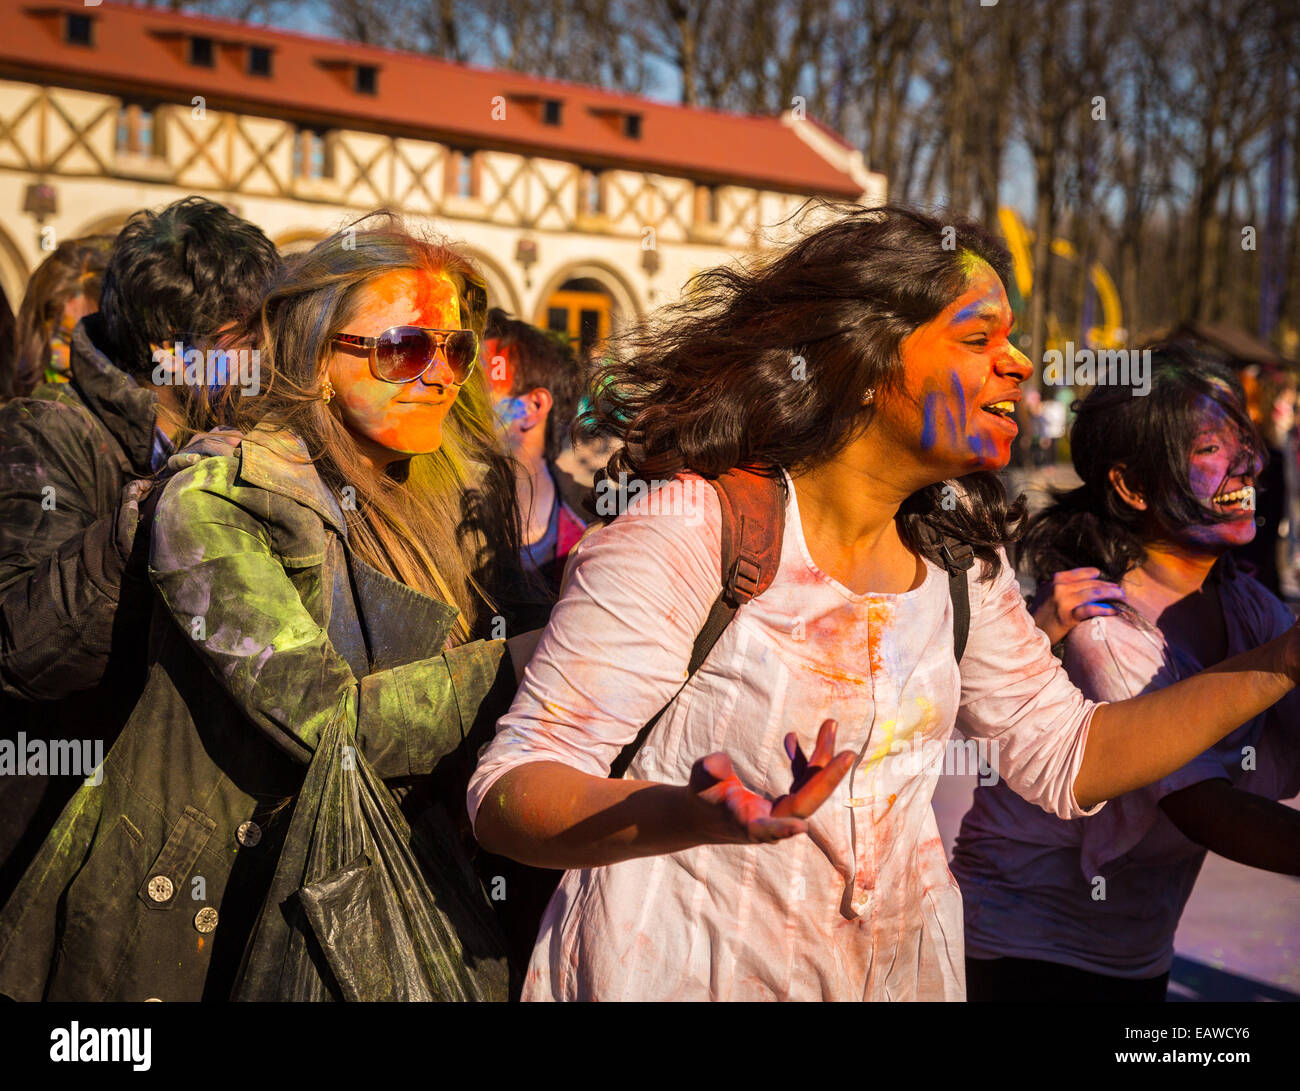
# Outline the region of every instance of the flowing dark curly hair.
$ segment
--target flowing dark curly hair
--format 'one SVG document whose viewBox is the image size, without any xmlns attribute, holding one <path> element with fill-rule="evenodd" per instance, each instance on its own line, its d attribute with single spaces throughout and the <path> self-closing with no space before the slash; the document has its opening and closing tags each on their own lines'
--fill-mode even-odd
<svg viewBox="0 0 1300 1091">
<path fill-rule="evenodd" d="M 1097 386 L 1075 406 L 1076 416 L 1069 435 L 1073 466 L 1084 484 L 1072 490 L 1054 492 L 1052 502 L 1032 519 L 1021 544 L 1020 567 L 1040 581 L 1050 580 L 1055 572 L 1082 567 L 1097 567 L 1113 583 L 1144 560 L 1150 537 L 1194 525 L 1210 525 L 1237 517 L 1210 509 L 1192 490 L 1188 460 L 1198 429 L 1197 409 L 1203 397 L 1217 405 L 1241 439 L 1242 456 L 1226 477 L 1259 472 L 1265 447 L 1249 416 L 1241 384 L 1230 368 L 1181 344 L 1150 346 L 1149 393 L 1136 397 L 1132 384 Z M 1114 467 L 1123 467 L 1125 481 L 1146 499 L 1148 511 L 1138 511 L 1121 498 L 1108 478 Z"/>
<path fill-rule="evenodd" d="M 897 204 L 873 208 L 816 201 L 798 214 L 798 239 L 775 256 L 741 267 L 718 267 L 696 276 L 678 302 L 661 310 L 656 318 L 617 340 L 612 356 L 595 370 L 581 427 L 606 430 L 623 440 L 606 473 L 653 481 L 688 469 L 711 479 L 737 466 L 797 472 L 828 461 L 871 424 L 873 406 L 862 406 L 864 391 L 898 389 L 903 379 L 900 345 L 909 334 L 935 318 L 967 288 L 972 254 L 988 263 L 1006 284 L 1011 262 L 1005 247 L 978 223 L 955 218 L 941 219 Z M 937 482 L 913 494 L 900 508 L 898 529 L 908 548 L 942 565 L 938 532 L 970 543 L 989 575 L 999 570 L 997 547 L 1018 536 L 1024 512 L 1023 499 L 1011 505 L 996 474 L 985 471 L 963 476 L 960 487 L 945 493 L 948 482 Z M 834 217 L 820 228 L 808 225 L 827 216 Z M 804 381 L 791 381 L 797 367 Z"/>
</svg>

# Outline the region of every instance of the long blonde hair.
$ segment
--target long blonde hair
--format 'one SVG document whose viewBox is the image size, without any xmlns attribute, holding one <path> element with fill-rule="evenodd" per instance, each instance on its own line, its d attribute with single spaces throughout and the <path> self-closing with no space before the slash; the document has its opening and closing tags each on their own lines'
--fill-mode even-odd
<svg viewBox="0 0 1300 1091">
<path fill-rule="evenodd" d="M 388 273 L 404 269 L 446 274 L 457 287 L 463 326 L 482 336 L 488 304 L 483 279 L 470 259 L 446 241 L 412 234 L 395 214 L 377 211 L 289 260 L 239 339 L 260 351 L 261 392 L 242 398 L 226 387 L 213 414 L 247 433 L 257 424 L 287 429 L 304 440 L 325 485 L 351 502 L 343 504 L 351 549 L 363 560 L 406 585 L 455 605 L 461 612 L 452 638 L 459 643 L 483 632 L 485 618 L 496 610 L 488 585 L 518 551 L 518 517 L 513 495 L 513 473 L 496 427 L 482 369 L 474 366 L 447 414 L 440 450 L 378 470 L 364 457 L 351 434 L 321 396 L 334 335 L 342 331 L 359 310 L 366 287 Z"/>
</svg>

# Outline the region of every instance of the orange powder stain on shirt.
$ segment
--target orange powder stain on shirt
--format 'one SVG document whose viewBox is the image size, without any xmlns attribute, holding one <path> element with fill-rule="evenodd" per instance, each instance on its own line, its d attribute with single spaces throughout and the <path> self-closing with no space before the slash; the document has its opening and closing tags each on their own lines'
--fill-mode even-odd
<svg viewBox="0 0 1300 1091">
<path fill-rule="evenodd" d="M 897 799 L 897 793 L 891 793 L 888 798 L 888 804 L 884 812 L 878 817 L 873 820 L 873 824 L 877 824 L 887 817 Z"/>
<path fill-rule="evenodd" d="M 886 600 L 872 600 L 867 603 L 868 626 L 868 660 L 873 677 L 885 673 L 886 669 L 883 657 L 884 642 L 894 623 L 896 611 L 895 603 Z"/>
</svg>

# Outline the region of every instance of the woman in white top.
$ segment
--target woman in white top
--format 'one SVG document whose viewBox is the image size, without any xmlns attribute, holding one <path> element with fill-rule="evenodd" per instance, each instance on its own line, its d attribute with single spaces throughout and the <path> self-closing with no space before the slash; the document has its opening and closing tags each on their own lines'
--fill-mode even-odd
<svg viewBox="0 0 1300 1091">
<path fill-rule="evenodd" d="M 1023 562 L 1042 582 L 1040 617 L 1050 638 L 1064 637 L 1064 666 L 1072 681 L 1092 700 L 1117 701 L 1164 687 L 1287 631 L 1295 620 L 1286 606 L 1252 577 L 1236 570 L 1229 551 L 1255 537 L 1254 484 L 1264 448 L 1251 423 L 1240 386 L 1231 372 L 1173 346 L 1152 350 L 1149 395 L 1140 398 L 1124 387 L 1098 388 L 1083 401 L 1071 434 L 1072 458 L 1084 483 L 1043 510 L 1026 534 Z M 952 863 L 964 899 L 969 997 L 989 1001 L 1160 1001 L 1165 995 L 1178 923 L 1208 849 L 1254 867 L 1300 875 L 1300 812 L 1276 802 L 1300 792 L 1300 692 L 1295 692 L 1157 782 L 1114 799 L 1096 816 L 1066 823 L 1022 801 L 1005 783 L 980 787 L 961 828 Z M 1075 605 L 1066 618 L 1055 604 L 1069 599 L 1068 587 L 1094 583 L 1091 601 Z"/>
<path fill-rule="evenodd" d="M 1032 366 L 1012 344 L 1006 251 L 980 228 L 894 208 L 855 208 L 753 270 L 714 269 L 603 378 L 595 411 L 627 441 L 609 469 L 677 483 L 642 500 L 576 547 L 562 594 L 512 707 L 482 755 L 467 797 L 477 836 L 487 849 L 539 866 L 568 868 L 544 919 L 523 992 L 530 999 L 962 999 L 964 987 L 960 894 L 948 871 L 929 800 L 954 722 L 1021 794 L 1066 819 L 1096 812 L 1106 798 L 1160 778 L 1290 691 L 1300 667 L 1300 642 L 1293 633 L 1208 674 L 1130 702 L 1098 706 L 1072 687 L 1026 610 L 1000 547 L 1019 521 L 991 471 L 1006 465 L 1016 429 L 1011 412 Z M 683 683 L 694 640 L 721 588 L 719 502 L 700 476 L 763 463 L 789 485 L 781 561 L 771 588 L 741 608 L 700 670 L 658 723 L 624 779 L 608 779 L 610 763 Z M 953 654 L 952 607 L 931 529 L 969 541 L 981 562 L 970 590 L 971 629 L 959 670 Z"/>
</svg>

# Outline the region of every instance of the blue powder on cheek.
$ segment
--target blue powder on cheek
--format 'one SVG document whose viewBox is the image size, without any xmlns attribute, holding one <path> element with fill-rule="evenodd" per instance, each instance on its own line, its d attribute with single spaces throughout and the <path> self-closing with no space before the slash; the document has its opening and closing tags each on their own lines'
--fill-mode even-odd
<svg viewBox="0 0 1300 1091">
<path fill-rule="evenodd" d="M 927 451 L 933 448 L 937 440 L 937 409 L 942 397 L 935 391 L 927 396 L 924 408 L 924 420 L 921 441 L 922 449 Z"/>
<path fill-rule="evenodd" d="M 521 398 L 509 397 L 498 400 L 495 404 L 495 410 L 499 421 L 504 425 L 509 425 L 521 419 L 527 415 L 527 409 Z"/>
</svg>

